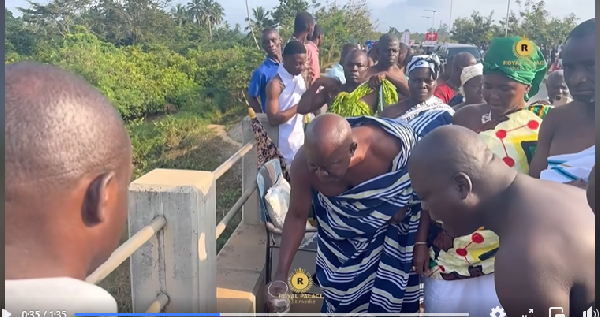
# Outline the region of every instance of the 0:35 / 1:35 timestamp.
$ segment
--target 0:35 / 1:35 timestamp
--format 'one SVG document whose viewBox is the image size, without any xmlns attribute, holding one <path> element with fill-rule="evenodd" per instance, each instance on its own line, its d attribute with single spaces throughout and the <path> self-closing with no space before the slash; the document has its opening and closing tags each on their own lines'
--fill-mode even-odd
<svg viewBox="0 0 600 317">
<path fill-rule="evenodd" d="M 67 317 L 67 312 L 65 311 L 38 311 L 33 310 L 29 311 L 23 311 L 21 315 L 21 317 Z"/>
</svg>

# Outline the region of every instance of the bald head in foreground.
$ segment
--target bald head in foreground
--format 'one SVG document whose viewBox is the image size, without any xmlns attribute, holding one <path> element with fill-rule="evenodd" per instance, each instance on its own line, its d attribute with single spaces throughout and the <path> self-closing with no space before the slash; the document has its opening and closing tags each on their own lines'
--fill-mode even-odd
<svg viewBox="0 0 600 317">
<path fill-rule="evenodd" d="M 368 117 L 345 118 L 329 113 L 315 117 L 306 127 L 304 145 L 295 156 L 290 173 L 291 182 L 290 205 L 284 222 L 279 264 L 274 280 L 283 280 L 287 278 L 292 261 L 304 236 L 307 217 L 312 206 L 320 224 L 326 222 L 327 226 L 320 226 L 318 233 L 320 251 L 317 260 L 316 276 L 324 295 L 324 299 L 329 313 L 367 312 L 416 313 L 419 307 L 419 276 L 411 273 L 412 262 L 401 262 L 399 258 L 408 259 L 413 255 L 408 248 L 397 249 L 408 241 L 414 241 L 419 219 L 418 209 L 410 208 L 408 195 L 410 183 L 406 174 L 406 165 L 409 152 L 418 137 L 407 124 L 391 120 Z M 385 294 L 381 288 L 389 272 L 379 268 L 395 266 L 395 277 L 409 281 L 404 285 L 386 286 Z M 354 292 L 343 292 L 349 287 L 365 295 L 359 299 L 353 298 Z M 395 241 L 395 246 L 387 245 L 387 241 Z M 334 298 L 329 297 L 334 293 L 343 294 Z M 353 241 L 364 241 L 358 247 Z M 374 276 L 382 276 L 378 281 Z M 344 274 L 345 279 L 338 274 Z"/>
<path fill-rule="evenodd" d="M 588 180 L 586 192 L 588 203 L 593 212 L 595 213 L 595 165 L 594 165 L 588 177 Z"/>
<path fill-rule="evenodd" d="M 127 189 L 131 175 L 131 147 L 127 132 L 117 111 L 101 93 L 78 76 L 52 66 L 32 63 L 5 64 L 5 222 L 5 286 L 7 311 L 17 311 L 25 309 L 44 310 L 66 310 L 68 315 L 78 312 L 101 313 L 117 313 L 116 302 L 107 291 L 83 280 L 108 258 L 115 249 L 125 224 L 128 201 Z"/>
<path fill-rule="evenodd" d="M 445 230 L 452 236 L 460 236 L 472 233 L 482 226 L 493 231 L 500 237 L 501 245 L 496 255 L 495 270 L 495 286 L 498 297 L 508 317 L 527 314 L 530 308 L 537 312 L 546 312 L 551 307 L 565 307 L 565 315 L 578 316 L 594 304 L 595 294 L 595 218 L 587 203 L 584 190 L 563 184 L 534 179 L 511 169 L 489 150 L 476 133 L 459 126 L 445 126 L 436 129 L 419 141 L 411 154 L 409 162 L 409 174 L 415 191 L 422 200 L 423 208 L 428 210 L 432 218 L 442 222 Z"/>
</svg>

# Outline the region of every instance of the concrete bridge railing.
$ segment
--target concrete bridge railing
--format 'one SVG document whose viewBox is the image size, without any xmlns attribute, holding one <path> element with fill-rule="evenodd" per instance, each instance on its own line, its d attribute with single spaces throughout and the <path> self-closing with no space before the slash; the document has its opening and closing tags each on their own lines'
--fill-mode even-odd
<svg viewBox="0 0 600 317">
<path fill-rule="evenodd" d="M 131 291 L 133 312 L 159 313 L 207 313 L 216 312 L 249 313 L 262 311 L 260 293 L 264 278 L 264 266 L 265 238 L 264 227 L 260 222 L 256 184 L 257 166 L 256 143 L 248 116 L 243 121 L 243 147 L 214 171 L 204 171 L 156 169 L 130 183 L 128 223 L 130 236 L 111 256 L 106 262 L 86 279 L 91 283 L 99 283 L 130 256 Z M 220 222 L 216 224 L 216 180 L 240 160 L 242 160 L 242 195 Z M 242 221 L 218 255 L 216 241 L 233 217 L 241 210 Z M 268 125 L 265 114 L 257 116 L 275 143 L 278 139 L 277 129 Z"/>
</svg>

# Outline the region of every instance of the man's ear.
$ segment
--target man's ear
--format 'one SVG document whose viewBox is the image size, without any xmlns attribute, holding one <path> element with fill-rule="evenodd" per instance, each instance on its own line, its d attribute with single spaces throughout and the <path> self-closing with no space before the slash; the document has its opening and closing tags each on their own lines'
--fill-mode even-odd
<svg viewBox="0 0 600 317">
<path fill-rule="evenodd" d="M 459 172 L 453 176 L 453 178 L 457 187 L 457 189 L 461 199 L 464 200 L 472 193 L 473 189 L 473 184 L 469 176 L 463 172 Z"/>
<path fill-rule="evenodd" d="M 357 143 L 353 141 L 350 146 L 350 154 L 353 155 L 354 155 L 355 152 L 357 148 Z"/>
<path fill-rule="evenodd" d="M 84 198 L 81 211 L 83 220 L 86 225 L 93 226 L 101 223 L 106 220 L 108 211 L 108 203 L 110 200 L 110 195 L 114 194 L 116 190 L 111 190 L 111 187 L 117 186 L 117 183 L 114 172 L 107 172 L 109 173 L 104 173 L 96 177 L 88 186 Z"/>
</svg>

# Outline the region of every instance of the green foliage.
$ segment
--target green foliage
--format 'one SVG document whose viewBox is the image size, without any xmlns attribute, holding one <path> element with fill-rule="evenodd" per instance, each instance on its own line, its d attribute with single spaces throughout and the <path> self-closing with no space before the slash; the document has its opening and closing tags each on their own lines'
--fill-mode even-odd
<svg viewBox="0 0 600 317">
<path fill-rule="evenodd" d="M 198 100 L 207 97 L 218 98 L 219 103 L 225 106 L 221 109 L 203 109 L 197 113 L 225 110 L 226 105 L 232 105 L 234 101 L 242 101 L 242 95 L 247 86 L 252 69 L 262 61 L 262 53 L 247 47 L 233 47 L 228 49 L 205 52 L 190 48 L 185 56 L 172 51 L 161 45 L 136 45 L 120 47 L 101 41 L 95 36 L 82 28 L 78 28 L 75 33 L 68 34 L 59 42 L 39 51 L 35 57 L 36 61 L 53 64 L 79 74 L 105 94 L 125 118 L 130 119 L 140 118 L 163 113 L 168 110 L 165 105 L 174 105 L 178 108 L 192 108 L 198 104 Z M 5 62 L 19 61 L 19 57 L 13 53 L 6 56 Z"/>
<path fill-rule="evenodd" d="M 550 14 L 545 8 L 545 1 L 535 2 L 531 0 L 520 1 L 516 0 L 516 4 L 520 10 L 516 13 L 511 11 L 508 18 L 508 23 L 504 20 L 496 22 L 492 19 L 493 11 L 487 16 L 483 16 L 478 12 L 475 11 L 469 18 L 458 18 L 453 22 L 452 35 L 452 40 L 462 43 L 467 43 L 478 44 L 483 41 L 488 42 L 494 37 L 507 36 L 520 36 L 525 35 L 536 43 L 545 45 L 556 44 L 561 41 L 564 41 L 568 34 L 576 25 L 578 19 L 573 13 L 562 19 L 550 16 Z"/>
<path fill-rule="evenodd" d="M 265 57 L 255 38 L 264 27 L 278 26 L 283 39 L 291 35 L 294 15 L 299 11 L 317 8 L 316 18 L 325 30 L 326 39 L 322 46 L 321 61 L 324 67 L 337 60 L 342 45 L 350 41 L 365 40 L 371 36 L 373 28 L 365 0 L 353 0 L 342 7 L 332 4 L 322 8 L 315 2 L 309 3 L 304 0 L 281 0 L 278 6 L 269 11 L 261 7 L 252 9 L 253 16 L 246 19 L 253 35 L 246 34 L 240 25 L 231 26 L 226 23 L 222 6 L 214 0 L 194 0 L 168 8 L 169 0 L 51 0 L 46 4 L 31 2 L 29 8 L 19 8 L 23 16 L 17 19 L 5 8 L 6 31 L 5 44 L 6 50 L 5 63 L 29 60 L 53 64 L 78 73 L 104 93 L 127 120 L 152 117 L 180 109 L 187 109 L 205 117 L 212 117 L 233 107 L 242 110 L 250 75 Z"/>
</svg>

